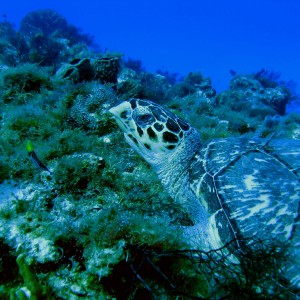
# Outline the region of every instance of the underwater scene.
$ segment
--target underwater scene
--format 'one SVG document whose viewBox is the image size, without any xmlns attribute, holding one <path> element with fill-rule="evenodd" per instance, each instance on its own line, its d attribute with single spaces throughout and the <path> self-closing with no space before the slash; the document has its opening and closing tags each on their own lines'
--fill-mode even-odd
<svg viewBox="0 0 300 300">
<path fill-rule="evenodd" d="M 280 70 L 262 68 L 246 73 L 230 69 L 226 88 L 215 87 L 213 79 L 200 70 L 180 74 L 166 69 L 148 70 L 143 61 L 119 50 L 110 50 L 98 45 L 92 33 L 86 33 L 57 11 L 49 8 L 32 10 L 23 16 L 18 27 L 4 13 L 0 25 L 0 299 L 20 300 L 63 299 L 300 299 L 300 113 L 300 100 L 295 80 L 282 78 Z"/>
</svg>

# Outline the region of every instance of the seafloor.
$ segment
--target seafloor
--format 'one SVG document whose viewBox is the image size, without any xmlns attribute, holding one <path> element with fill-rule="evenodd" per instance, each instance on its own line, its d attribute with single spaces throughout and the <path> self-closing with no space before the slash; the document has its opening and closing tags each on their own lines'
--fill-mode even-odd
<svg viewBox="0 0 300 300">
<path fill-rule="evenodd" d="M 283 82 L 277 72 L 262 70 L 249 74 L 237 74 L 233 70 L 229 89 L 217 94 L 210 79 L 199 72 L 192 72 L 183 77 L 162 70 L 152 73 L 146 71 L 139 60 L 125 59 L 123 54 L 97 50 L 91 37 L 82 33 L 53 10 L 31 12 L 24 18 L 18 31 L 6 20 L 0 23 L 0 110 L 0 285 L 0 299 L 197 299 L 226 297 L 230 299 L 261 299 L 276 296 L 287 299 L 294 297 L 292 291 L 282 283 L 275 285 L 274 280 L 280 278 L 280 266 L 285 258 L 284 253 L 266 249 L 257 257 L 249 255 L 243 259 L 249 263 L 237 274 L 233 266 L 228 267 L 222 259 L 207 253 L 192 253 L 176 224 L 184 222 L 185 215 L 163 189 L 154 172 L 125 142 L 121 132 L 108 112 L 109 108 L 124 100 L 131 98 L 150 99 L 170 109 L 198 129 L 204 142 L 215 138 L 238 137 L 280 137 L 300 139 L 300 115 L 295 113 L 286 114 L 286 106 L 297 99 L 292 82 Z M 32 161 L 33 150 L 42 164 L 37 167 Z"/>
</svg>

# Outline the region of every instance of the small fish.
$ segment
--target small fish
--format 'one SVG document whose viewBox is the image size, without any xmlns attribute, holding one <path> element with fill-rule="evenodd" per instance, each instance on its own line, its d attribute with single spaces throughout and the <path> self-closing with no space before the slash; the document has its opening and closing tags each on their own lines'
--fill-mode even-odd
<svg viewBox="0 0 300 300">
<path fill-rule="evenodd" d="M 236 76 L 237 74 L 237 72 L 235 70 L 231 69 L 229 71 L 231 76 Z"/>
<path fill-rule="evenodd" d="M 29 140 L 28 139 L 25 143 L 25 146 L 29 156 L 31 160 L 37 168 L 47 171 L 51 174 L 53 174 L 48 168 L 48 167 L 43 164 L 38 158 L 34 150 L 34 148 L 32 142 Z"/>
</svg>

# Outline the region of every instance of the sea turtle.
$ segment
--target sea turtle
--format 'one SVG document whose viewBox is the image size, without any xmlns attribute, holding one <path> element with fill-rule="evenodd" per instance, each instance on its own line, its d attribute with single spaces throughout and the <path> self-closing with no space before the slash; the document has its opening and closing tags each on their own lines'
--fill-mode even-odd
<svg viewBox="0 0 300 300">
<path fill-rule="evenodd" d="M 279 243 L 290 244 L 294 252 L 293 260 L 287 266 L 285 272 L 287 277 L 298 289 L 300 285 L 300 235 L 299 231 L 300 173 L 300 140 L 268 138 L 228 138 L 212 140 L 206 144 L 202 143 L 200 133 L 189 124 L 161 106 L 149 100 L 130 99 L 110 109 L 117 123 L 124 133 L 125 138 L 131 147 L 143 157 L 155 170 L 164 187 L 175 201 L 180 204 L 188 213 L 193 225 L 189 226 L 191 230 L 190 238 L 198 241 L 198 246 L 205 250 L 218 249 L 233 240 L 237 248 L 243 248 L 243 243 L 250 243 L 253 238 L 263 240 L 268 239 Z"/>
</svg>

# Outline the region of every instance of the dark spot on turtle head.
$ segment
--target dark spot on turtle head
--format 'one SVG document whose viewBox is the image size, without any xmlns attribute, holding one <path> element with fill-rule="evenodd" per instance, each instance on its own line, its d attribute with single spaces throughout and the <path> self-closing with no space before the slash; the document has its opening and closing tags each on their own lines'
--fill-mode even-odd
<svg viewBox="0 0 300 300">
<path fill-rule="evenodd" d="M 129 137 L 133 140 L 136 145 L 138 145 L 138 141 L 137 140 L 132 134 L 128 134 Z"/>
<path fill-rule="evenodd" d="M 170 118 L 168 118 L 166 125 L 167 128 L 171 131 L 178 133 L 180 131 L 180 127 Z"/>
<path fill-rule="evenodd" d="M 157 135 L 156 134 L 150 126 L 147 130 L 147 132 L 151 140 L 157 140 Z"/>
<path fill-rule="evenodd" d="M 182 129 L 182 130 L 187 131 L 190 129 L 190 126 L 184 121 L 178 118 L 177 121 L 177 122 Z"/>
<path fill-rule="evenodd" d="M 149 102 L 141 100 L 138 101 L 138 102 L 140 106 L 149 106 Z"/>
<path fill-rule="evenodd" d="M 142 137 L 143 133 L 144 133 L 142 129 L 138 126 L 137 125 L 137 130 L 140 137 Z"/>
<path fill-rule="evenodd" d="M 164 128 L 164 126 L 158 123 L 156 123 L 155 122 L 154 127 L 158 132 L 161 132 Z"/>
<path fill-rule="evenodd" d="M 181 130 L 179 136 L 181 139 L 183 136 L 183 132 Z"/>
<path fill-rule="evenodd" d="M 165 142 L 173 143 L 177 143 L 179 139 L 178 139 L 177 135 L 174 134 L 170 132 L 167 131 L 163 133 L 163 138 Z"/>
<path fill-rule="evenodd" d="M 137 100 L 134 99 L 130 101 L 130 102 L 132 109 L 135 109 L 137 106 Z"/>
<path fill-rule="evenodd" d="M 154 106 L 151 106 L 150 108 L 153 114 L 156 119 L 157 120 L 163 122 L 165 122 L 167 117 L 165 113 L 158 107 Z"/>
<path fill-rule="evenodd" d="M 145 143 L 144 146 L 149 150 L 151 150 L 151 146 L 150 145 Z"/>
<path fill-rule="evenodd" d="M 169 150 L 172 150 L 177 146 L 173 145 L 169 145 L 165 147 Z"/>
<path fill-rule="evenodd" d="M 134 137 L 132 138 L 135 144 L 138 145 L 138 142 L 136 138 Z"/>
<path fill-rule="evenodd" d="M 123 111 L 120 115 L 120 116 L 122 119 L 126 119 L 127 113 L 127 111 Z"/>
</svg>

